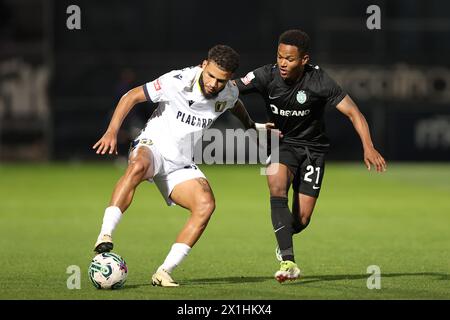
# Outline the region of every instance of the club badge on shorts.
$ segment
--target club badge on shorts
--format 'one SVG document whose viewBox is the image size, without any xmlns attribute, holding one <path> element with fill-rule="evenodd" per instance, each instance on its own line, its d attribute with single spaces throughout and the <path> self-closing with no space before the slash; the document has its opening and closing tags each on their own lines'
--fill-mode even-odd
<svg viewBox="0 0 450 320">
<path fill-rule="evenodd" d="M 301 104 L 305 103 L 307 99 L 307 96 L 305 91 L 304 90 L 300 90 L 297 94 L 296 99 L 297 97 L 297 101 Z"/>
<path fill-rule="evenodd" d="M 153 145 L 153 141 L 150 139 L 143 138 L 145 139 L 140 139 L 138 143 L 141 144 L 150 145 L 148 146 Z"/>
</svg>

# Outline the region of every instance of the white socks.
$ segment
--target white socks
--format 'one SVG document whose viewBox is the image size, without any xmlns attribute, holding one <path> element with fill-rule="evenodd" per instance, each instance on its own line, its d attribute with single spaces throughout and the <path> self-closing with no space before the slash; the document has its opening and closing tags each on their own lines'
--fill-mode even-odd
<svg viewBox="0 0 450 320">
<path fill-rule="evenodd" d="M 184 259 L 192 248 L 183 243 L 176 243 L 172 245 L 171 249 L 164 262 L 158 269 L 163 269 L 169 273 L 171 273 Z M 105 234 L 111 235 L 122 217 L 122 213 L 119 207 L 111 206 L 105 209 L 105 211 L 102 225 L 99 237 L 100 240 Z"/>
<path fill-rule="evenodd" d="M 158 269 L 163 269 L 169 273 L 171 273 L 175 267 L 177 267 L 183 260 L 188 254 L 191 248 L 187 245 L 183 243 L 176 243 L 174 244 L 173 244 L 171 249 L 164 262 Z"/>
<path fill-rule="evenodd" d="M 105 209 L 105 211 L 102 225 L 101 230 L 99 235 L 99 239 L 105 234 L 112 235 L 112 233 L 121 219 L 122 215 L 121 209 L 115 206 L 111 206 Z"/>
</svg>

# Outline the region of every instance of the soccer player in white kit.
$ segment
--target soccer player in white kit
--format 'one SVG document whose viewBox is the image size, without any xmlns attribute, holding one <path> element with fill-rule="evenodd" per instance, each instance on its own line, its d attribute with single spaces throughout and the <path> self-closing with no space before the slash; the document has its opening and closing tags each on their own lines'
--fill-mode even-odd
<svg viewBox="0 0 450 320">
<path fill-rule="evenodd" d="M 214 120 L 229 109 L 243 124 L 247 129 L 264 126 L 253 122 L 242 104 L 238 99 L 239 92 L 235 84 L 229 81 L 239 64 L 239 56 L 233 49 L 225 45 L 216 45 L 208 51 L 208 58 L 199 66 L 172 71 L 142 86 L 132 89 L 121 98 L 115 110 L 107 130 L 103 136 L 93 147 L 97 154 L 117 154 L 117 133 L 126 115 L 137 103 L 148 101 L 160 104 L 149 119 L 145 128 L 133 142 L 126 173 L 120 178 L 113 192 L 111 201 L 105 211 L 102 226 L 94 250 L 98 253 L 107 252 L 113 249 L 112 234 L 123 214 L 130 204 L 137 186 L 144 180 L 154 182 L 169 205 L 177 204 L 189 210 L 191 214 L 186 224 L 182 229 L 165 260 L 152 277 L 152 284 L 166 287 L 179 286 L 171 277 L 171 272 L 186 256 L 204 231 L 215 208 L 215 199 L 206 177 L 193 162 L 189 150 L 195 141 L 192 140 L 193 134 L 198 139 L 203 131 L 210 127 Z M 268 129 L 272 124 L 266 124 Z"/>
</svg>

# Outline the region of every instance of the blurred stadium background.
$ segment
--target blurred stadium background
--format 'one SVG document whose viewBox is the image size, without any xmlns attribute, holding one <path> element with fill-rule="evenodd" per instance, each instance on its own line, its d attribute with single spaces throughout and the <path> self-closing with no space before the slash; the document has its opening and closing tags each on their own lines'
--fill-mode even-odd
<svg viewBox="0 0 450 320">
<path fill-rule="evenodd" d="M 323 1 L 205 1 L 150 0 L 130 1 L 0 0 L 0 228 L 4 273 L 0 289 L 0 298 L 69 299 L 133 298 L 144 299 L 263 299 L 336 298 L 365 299 L 427 298 L 448 299 L 450 183 L 450 2 L 433 0 L 423 1 Z M 186 217 L 183 210 L 166 208 L 155 188 L 139 187 L 129 219 L 124 219 L 116 235 L 119 252 L 129 261 L 131 273 L 126 288 L 122 293 L 96 294 L 85 275 L 105 205 L 112 189 L 123 168 L 96 156 L 91 147 L 104 131 L 119 97 L 129 89 L 153 79 L 170 70 L 200 63 L 212 45 L 225 42 L 241 54 L 240 77 L 256 67 L 275 61 L 277 39 L 281 31 L 292 28 L 303 28 L 312 38 L 312 61 L 326 69 L 355 100 L 368 120 L 375 145 L 391 165 L 385 175 L 367 174 L 363 166 L 361 144 L 349 120 L 330 107 L 326 114 L 327 131 L 332 143 L 324 186 L 312 224 L 295 243 L 306 275 L 301 285 L 280 287 L 271 277 L 277 266 L 273 258 L 275 242 L 271 229 L 265 180 L 253 166 L 202 166 L 215 191 L 218 204 L 214 217 L 204 236 L 176 277 L 185 286 L 179 291 L 148 290 L 150 273 L 163 259 L 173 238 Z M 126 120 L 120 139 L 120 154 L 125 157 L 133 131 L 143 126 L 154 107 L 141 103 Z M 384 276 L 382 293 L 366 289 L 366 267 L 371 264 L 381 265 Z M 83 274 L 82 287 L 92 289 L 71 291 L 66 288 L 66 266 L 81 265 Z M 368 30 L 366 7 L 375 3 L 381 7 L 381 30 Z M 243 99 L 254 120 L 263 121 L 267 118 L 258 96 Z M 81 30 L 69 30 L 66 26 L 68 5 L 81 7 Z M 215 125 L 220 128 L 239 126 L 233 116 L 225 115 Z M 243 249 L 250 263 L 241 263 Z"/>
<path fill-rule="evenodd" d="M 229 44 L 241 54 L 240 76 L 261 65 L 274 62 L 278 35 L 286 29 L 300 27 L 307 31 L 312 39 L 312 61 L 329 71 L 356 101 L 368 119 L 376 145 L 388 160 L 415 161 L 447 161 L 450 157 L 450 73 L 448 57 L 450 53 L 450 4 L 442 1 L 363 1 L 353 0 L 336 3 L 329 1 L 227 1 L 219 5 L 204 0 L 189 2 L 170 0 L 135 1 L 131 4 L 123 1 L 101 1 L 1 0 L 0 5 L 0 160 L 79 160 L 96 158 L 89 148 L 105 128 L 118 98 L 129 88 L 151 80 L 168 71 L 201 62 L 209 47 L 217 43 Z M 348 120 L 331 108 L 327 114 L 327 129 L 333 144 L 329 160 L 361 160 L 358 138 Z M 382 9 L 381 30 L 368 30 L 366 26 L 366 8 L 371 4 L 378 4 Z M 67 7 L 76 3 L 81 9 L 81 30 L 70 30 L 66 27 Z M 140 127 L 153 109 L 141 104 L 127 121 L 127 127 Z M 254 119 L 265 120 L 265 115 L 257 96 L 245 100 Z M 217 127 L 228 126 L 233 117 L 226 116 L 218 122 Z M 126 154 L 126 147 L 120 150 Z"/>
</svg>

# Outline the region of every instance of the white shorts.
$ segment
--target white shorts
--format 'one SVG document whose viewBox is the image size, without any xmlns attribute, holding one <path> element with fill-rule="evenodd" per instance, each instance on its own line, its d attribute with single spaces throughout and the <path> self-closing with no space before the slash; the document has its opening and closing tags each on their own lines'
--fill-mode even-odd
<svg viewBox="0 0 450 320">
<path fill-rule="evenodd" d="M 206 178 L 202 171 L 197 166 L 194 162 L 181 164 L 179 163 L 175 163 L 163 157 L 154 144 L 148 143 L 149 139 L 141 139 L 133 148 L 130 152 L 135 152 L 138 148 L 143 147 L 149 148 L 153 155 L 154 167 L 154 177 L 147 180 L 150 182 L 154 182 L 158 188 L 161 194 L 168 205 L 176 205 L 176 203 L 171 200 L 170 196 L 175 186 L 185 181 L 197 178 Z"/>
</svg>

